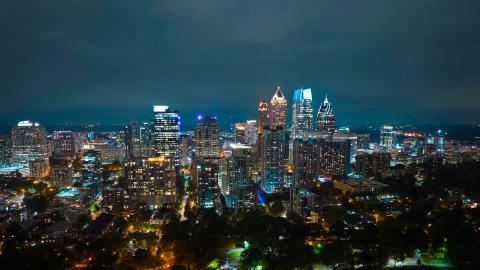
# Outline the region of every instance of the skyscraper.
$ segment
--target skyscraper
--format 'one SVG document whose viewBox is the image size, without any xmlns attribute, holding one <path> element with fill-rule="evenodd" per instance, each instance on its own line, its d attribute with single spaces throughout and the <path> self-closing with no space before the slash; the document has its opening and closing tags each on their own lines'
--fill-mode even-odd
<svg viewBox="0 0 480 270">
<path fill-rule="evenodd" d="M 395 136 L 393 128 L 393 126 L 389 125 L 383 125 L 380 131 L 380 146 L 381 146 L 386 150 L 388 151 L 393 149 L 394 144 L 395 140 Z"/>
<path fill-rule="evenodd" d="M 293 175 L 294 179 L 293 182 L 295 188 L 305 188 L 312 187 L 318 177 L 320 172 L 319 165 L 319 155 L 320 147 L 318 139 L 314 138 L 298 138 L 294 140 L 293 147 L 293 169 L 294 167 Z"/>
<path fill-rule="evenodd" d="M 320 140 L 319 159 L 319 167 L 321 175 L 336 176 L 344 176 L 348 173 L 350 168 L 351 152 L 351 141 L 347 139 L 348 140 L 331 141 L 333 140 Z"/>
<path fill-rule="evenodd" d="M 285 130 L 274 130 L 266 129 L 262 132 L 261 141 L 261 162 L 262 184 L 262 188 L 268 193 L 277 192 L 285 187 L 285 173 L 287 168 L 289 148 L 289 132 Z"/>
<path fill-rule="evenodd" d="M 231 194 L 234 190 L 244 188 L 253 185 L 253 180 L 254 176 L 253 173 L 254 159 L 251 152 L 253 150 L 250 146 L 238 144 L 231 144 L 230 147 L 232 151 L 231 156 L 226 158 L 227 168 L 227 194 Z"/>
<path fill-rule="evenodd" d="M 10 162 L 11 154 L 11 137 L 6 135 L 4 136 L 0 135 L 0 165 L 2 164 L 6 164 Z M 256 133 L 256 126 L 255 128 L 255 135 Z"/>
<path fill-rule="evenodd" d="M 197 120 L 197 124 L 195 130 L 194 142 L 195 146 L 195 158 L 219 158 L 220 154 L 219 139 L 219 129 L 217 125 L 217 121 L 215 117 L 213 117 L 206 115 L 208 116 L 198 116 Z"/>
<path fill-rule="evenodd" d="M 235 123 L 234 127 L 235 129 L 235 142 L 241 144 L 246 144 L 246 123 Z"/>
<path fill-rule="evenodd" d="M 441 153 L 445 152 L 445 148 L 444 141 L 445 133 L 441 130 L 437 130 L 434 137 L 434 143 L 436 150 L 437 153 Z"/>
<path fill-rule="evenodd" d="M 287 101 L 282 92 L 279 85 L 278 85 L 275 93 L 271 100 L 270 105 L 270 127 L 273 129 L 282 129 L 286 127 L 287 123 Z"/>
<path fill-rule="evenodd" d="M 53 145 L 54 143 L 53 151 L 54 149 L 53 154 L 57 156 L 68 156 L 73 159 L 76 153 L 76 147 L 74 137 L 72 132 L 70 131 L 55 131 L 53 135 Z"/>
<path fill-rule="evenodd" d="M 317 116 L 317 130 L 323 132 L 328 132 L 332 133 L 335 132 L 335 117 L 332 106 L 327 97 L 326 95 L 325 98 L 319 109 Z"/>
<path fill-rule="evenodd" d="M 164 204 L 171 204 L 176 200 L 175 172 L 167 161 L 162 157 L 152 157 L 150 158 L 138 159 L 130 160 L 125 163 L 125 175 L 128 185 L 128 190 L 129 196 L 132 202 L 144 202 L 151 208 L 156 208 Z"/>
<path fill-rule="evenodd" d="M 20 163 L 27 164 L 31 161 L 38 159 L 44 159 L 48 157 L 47 143 L 46 134 L 45 128 L 41 127 L 38 122 L 33 123 L 29 121 L 20 121 L 16 127 L 12 128 L 11 134 L 12 154 L 12 163 Z"/>
<path fill-rule="evenodd" d="M 194 160 L 192 174 L 192 178 L 194 183 L 196 187 L 197 193 L 196 203 L 199 207 L 206 208 L 212 208 L 219 209 L 220 205 L 220 189 L 218 185 L 219 169 L 219 158 L 199 158 Z"/>
<path fill-rule="evenodd" d="M 140 158 L 153 156 L 152 141 L 152 127 L 151 123 L 147 122 L 133 122 L 125 127 L 125 150 L 127 159 L 136 158 Z"/>
<path fill-rule="evenodd" d="M 255 120 L 247 120 L 245 123 L 245 143 L 248 145 L 252 146 L 256 144 L 258 139 L 257 125 L 257 121 Z"/>
<path fill-rule="evenodd" d="M 310 88 L 306 89 L 298 89 L 294 91 L 292 110 L 292 125 L 293 139 L 299 134 L 299 131 L 306 131 L 312 129 L 313 116 L 312 99 L 312 93 Z"/>
<path fill-rule="evenodd" d="M 266 99 L 262 99 L 258 106 L 258 120 L 257 118 L 258 131 L 257 129 L 259 136 L 262 132 L 262 130 L 269 127 L 269 108 L 268 103 L 264 100 Z"/>
<path fill-rule="evenodd" d="M 164 157 L 167 162 L 172 162 L 177 165 L 179 162 L 179 153 L 180 119 L 179 112 L 176 110 L 170 110 L 168 106 L 153 106 L 154 113 L 153 128 L 153 140 L 154 152 L 155 156 L 160 157 Z"/>
</svg>

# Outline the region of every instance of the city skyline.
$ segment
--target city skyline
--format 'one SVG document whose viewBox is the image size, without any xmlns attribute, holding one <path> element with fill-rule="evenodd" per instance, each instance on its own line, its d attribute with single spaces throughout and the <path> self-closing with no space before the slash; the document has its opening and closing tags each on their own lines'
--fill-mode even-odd
<svg viewBox="0 0 480 270">
<path fill-rule="evenodd" d="M 317 108 L 326 92 L 335 102 L 336 121 L 341 125 L 354 125 L 392 123 L 433 124 L 478 124 L 480 111 L 475 101 L 479 99 L 478 71 L 479 19 L 475 13 L 477 2 L 466 1 L 453 6 L 440 1 L 364 4 L 351 2 L 348 10 L 342 5 L 316 1 L 300 5 L 285 3 L 252 5 L 245 3 L 236 5 L 214 1 L 186 4 L 163 2 L 106 1 L 98 6 L 92 2 L 48 1 L 40 4 L 30 0 L 30 12 L 22 8 L 25 3 L 7 1 L 2 4 L 1 35 L 4 41 L 0 46 L 0 78 L 2 82 L 0 106 L 2 114 L 0 125 L 12 125 L 23 119 L 31 119 L 48 125 L 66 123 L 123 123 L 150 119 L 150 105 L 166 104 L 179 110 L 186 119 L 193 119 L 199 113 L 219 116 L 219 125 L 255 118 L 257 103 L 264 97 L 269 98 L 277 85 L 281 86 L 290 105 L 294 88 L 312 88 L 314 101 L 313 107 Z"/>
</svg>

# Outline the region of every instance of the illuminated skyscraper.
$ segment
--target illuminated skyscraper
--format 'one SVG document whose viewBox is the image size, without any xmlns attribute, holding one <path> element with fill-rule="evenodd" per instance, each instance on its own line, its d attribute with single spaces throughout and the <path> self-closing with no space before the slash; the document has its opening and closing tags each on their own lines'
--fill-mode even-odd
<svg viewBox="0 0 480 270">
<path fill-rule="evenodd" d="M 258 129 L 258 134 L 260 135 L 262 132 L 262 130 L 269 127 L 269 110 L 268 103 L 263 99 L 262 99 L 258 107 L 258 117 L 257 121 Z"/>
<path fill-rule="evenodd" d="M 194 142 L 195 146 L 195 158 L 219 158 L 220 154 L 219 137 L 219 129 L 217 125 L 217 121 L 215 117 L 213 117 L 206 115 L 208 116 L 198 116 L 197 120 L 198 120 L 195 130 Z"/>
<path fill-rule="evenodd" d="M 395 139 L 395 134 L 393 128 L 393 126 L 389 125 L 383 125 L 380 131 L 380 145 L 386 150 L 392 150 L 394 145 Z"/>
<path fill-rule="evenodd" d="M 336 138 L 329 136 L 327 138 L 317 137 L 318 138 L 313 137 L 295 138 L 293 146 L 294 188 L 309 188 L 315 185 L 320 176 L 344 176 L 348 173 L 350 168 L 351 147 L 351 143 L 350 139 Z"/>
<path fill-rule="evenodd" d="M 20 163 L 27 164 L 31 161 L 39 159 L 44 159 L 48 157 L 46 133 L 45 129 L 37 123 L 33 123 L 29 121 L 20 121 L 17 126 L 12 129 L 11 134 L 12 156 L 12 163 Z"/>
<path fill-rule="evenodd" d="M 246 123 L 235 123 L 234 127 L 235 129 L 235 142 L 241 144 L 246 144 Z"/>
<path fill-rule="evenodd" d="M 319 151 L 319 169 L 320 175 L 335 176 L 344 176 L 349 173 L 350 168 L 351 146 L 351 141 L 347 139 L 347 140 L 332 141 L 328 140 L 320 140 L 319 143 L 320 148 Z"/>
<path fill-rule="evenodd" d="M 258 139 L 257 125 L 257 121 L 255 120 L 247 120 L 245 124 L 245 143 L 248 145 L 252 146 L 256 144 Z"/>
<path fill-rule="evenodd" d="M 294 140 L 293 147 L 293 169 L 294 167 L 293 175 L 294 179 L 293 183 L 295 188 L 303 188 L 312 187 L 315 183 L 318 177 L 320 172 L 319 165 L 319 151 L 320 147 L 318 139 L 312 138 L 298 138 Z"/>
<path fill-rule="evenodd" d="M 444 141 L 445 133 L 441 130 L 437 130 L 434 137 L 434 142 L 436 150 L 437 153 L 441 153 L 445 152 L 445 148 Z"/>
<path fill-rule="evenodd" d="M 155 157 L 153 158 L 149 158 L 129 160 L 125 164 L 125 178 L 128 184 L 128 190 L 129 196 L 132 202 L 144 202 L 151 208 L 157 208 L 165 204 L 170 204 L 176 201 L 176 190 L 175 181 L 176 177 L 175 172 L 163 157 Z"/>
<path fill-rule="evenodd" d="M 317 116 L 317 130 L 323 132 L 328 132 L 332 133 L 335 132 L 335 117 L 332 106 L 327 97 L 326 95 L 325 98 L 319 109 Z"/>
<path fill-rule="evenodd" d="M 154 106 L 153 135 L 153 140 L 154 152 L 155 156 L 160 157 L 164 157 L 167 162 L 170 161 L 175 164 L 179 164 L 179 147 L 180 125 L 180 118 L 179 114 L 177 110 L 170 110 L 168 106 Z"/>
<path fill-rule="evenodd" d="M 11 146 L 11 140 L 10 136 L 4 136 L 0 135 L 0 164 L 6 164 L 10 162 L 11 153 L 11 149 L 10 144 Z M 256 133 L 256 126 L 255 128 L 255 135 Z"/>
<path fill-rule="evenodd" d="M 251 152 L 253 150 L 250 146 L 239 144 L 231 144 L 230 147 L 232 152 L 231 156 L 226 158 L 227 168 L 227 186 L 226 193 L 229 194 L 233 192 L 234 190 L 244 188 L 253 185 L 253 179 L 254 177 L 253 173 L 254 159 Z"/>
<path fill-rule="evenodd" d="M 294 91 L 293 102 L 292 111 L 293 109 L 292 116 L 292 125 L 293 139 L 299 134 L 299 131 L 307 131 L 312 129 L 313 116 L 312 99 L 312 93 L 310 88 L 306 89 L 298 89 Z"/>
<path fill-rule="evenodd" d="M 287 169 L 289 147 L 289 132 L 285 130 L 275 130 L 265 129 L 261 137 L 261 162 L 262 184 L 262 188 L 268 193 L 277 192 L 285 187 L 285 173 Z"/>
<path fill-rule="evenodd" d="M 135 122 L 125 126 L 125 150 L 127 159 L 149 157 L 153 156 L 152 141 L 152 127 L 151 123 Z"/>
<path fill-rule="evenodd" d="M 53 154 L 57 156 L 67 156 L 73 159 L 76 153 L 76 147 L 74 137 L 72 132 L 70 131 L 55 131 L 53 135 L 53 145 L 54 143 L 53 151 L 54 149 Z"/>
<path fill-rule="evenodd" d="M 282 129 L 286 127 L 287 123 L 287 101 L 282 92 L 280 88 L 280 86 L 278 86 L 274 95 L 272 98 L 270 105 L 270 127 L 273 129 Z"/>
<path fill-rule="evenodd" d="M 219 209 L 220 205 L 220 189 L 218 185 L 219 169 L 219 158 L 199 158 L 194 160 L 192 174 L 192 179 L 195 185 L 197 190 L 196 195 L 197 193 L 196 203 L 199 207 L 206 208 L 212 208 Z"/>
</svg>

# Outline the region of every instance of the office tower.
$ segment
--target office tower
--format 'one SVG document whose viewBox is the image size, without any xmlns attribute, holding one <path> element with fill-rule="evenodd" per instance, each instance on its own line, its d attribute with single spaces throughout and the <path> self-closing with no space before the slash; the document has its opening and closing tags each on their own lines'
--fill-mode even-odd
<svg viewBox="0 0 480 270">
<path fill-rule="evenodd" d="M 6 164 L 10 163 L 11 153 L 11 143 L 10 136 L 4 136 L 0 135 L 0 165 L 2 164 Z M 255 135 L 256 133 L 256 127 L 255 129 Z"/>
<path fill-rule="evenodd" d="M 293 183 L 295 188 L 306 188 L 314 186 L 317 179 L 320 173 L 319 162 L 319 155 L 320 147 L 319 140 L 314 138 L 298 138 L 294 140 L 293 147 L 293 169 L 294 167 L 293 175 Z"/>
<path fill-rule="evenodd" d="M 58 187 L 71 186 L 73 183 L 73 175 L 72 158 L 68 156 L 51 156 L 49 159 L 49 169 L 50 167 L 49 176 L 49 185 L 54 187 Z"/>
<path fill-rule="evenodd" d="M 388 171 L 390 166 L 391 157 L 390 153 L 374 153 L 370 154 L 364 153 L 366 154 L 357 155 L 355 158 L 356 162 L 355 166 L 357 170 L 357 172 L 361 173 L 363 177 L 370 177 L 374 176 L 378 173 L 384 173 Z"/>
<path fill-rule="evenodd" d="M 371 134 L 357 134 L 357 149 L 369 149 L 370 135 Z"/>
<path fill-rule="evenodd" d="M 395 142 L 395 134 L 393 128 L 393 126 L 389 125 L 383 125 L 380 131 L 380 146 L 381 146 L 386 150 L 392 150 Z"/>
<path fill-rule="evenodd" d="M 193 158 L 193 149 L 194 145 L 193 140 L 193 136 L 185 133 L 180 135 L 180 162 L 181 166 L 190 166 Z"/>
<path fill-rule="evenodd" d="M 289 143 L 289 132 L 285 130 L 274 130 L 266 129 L 262 132 L 261 141 L 261 162 L 262 184 L 262 188 L 268 193 L 280 191 L 285 185 L 284 179 L 288 161 Z"/>
<path fill-rule="evenodd" d="M 195 146 L 195 158 L 219 158 L 220 154 L 219 135 L 219 129 L 217 125 L 216 117 L 204 116 L 205 117 L 199 116 L 195 130 L 194 142 Z"/>
<path fill-rule="evenodd" d="M 44 159 L 48 157 L 47 146 L 46 132 L 44 128 L 37 123 L 33 123 L 29 121 L 20 121 L 16 127 L 12 128 L 11 134 L 12 152 L 12 163 L 19 163 L 28 164 L 30 161 L 38 159 Z"/>
<path fill-rule="evenodd" d="M 323 132 L 328 132 L 332 133 L 335 132 L 335 117 L 332 106 L 327 97 L 326 95 L 325 98 L 319 109 L 317 116 L 317 130 Z"/>
<path fill-rule="evenodd" d="M 279 86 L 278 85 L 275 93 L 271 100 L 270 105 L 270 127 L 273 129 L 282 129 L 286 127 L 287 125 L 287 101 L 282 92 Z"/>
<path fill-rule="evenodd" d="M 266 99 L 262 99 L 258 107 L 258 116 L 257 121 L 258 129 L 257 129 L 259 137 L 262 132 L 262 130 L 269 127 L 269 110 L 268 103 L 264 100 Z"/>
<path fill-rule="evenodd" d="M 178 154 L 179 147 L 180 125 L 180 118 L 178 110 L 172 110 L 167 106 L 153 106 L 154 113 L 153 128 L 153 140 L 154 152 L 155 156 L 160 157 L 164 157 L 165 161 L 173 163 L 175 165 L 179 165 L 179 152 Z"/>
<path fill-rule="evenodd" d="M 54 131 L 53 136 L 53 155 L 58 156 L 67 156 L 71 158 L 74 158 L 76 153 L 76 148 L 74 136 L 72 132 L 70 131 Z"/>
<path fill-rule="evenodd" d="M 441 130 L 437 130 L 434 137 L 434 142 L 435 148 L 437 153 L 441 153 L 445 152 L 444 141 L 445 133 Z"/>
<path fill-rule="evenodd" d="M 142 202 L 147 204 L 151 208 L 158 208 L 165 204 L 171 204 L 175 202 L 176 198 L 176 188 L 175 184 L 176 176 L 175 170 L 170 166 L 170 162 L 163 157 L 152 157 L 150 158 L 136 159 L 130 160 L 125 163 L 124 174 L 127 181 L 129 197 L 132 203 Z"/>
<path fill-rule="evenodd" d="M 230 156 L 226 158 L 226 164 L 227 168 L 226 172 L 227 176 L 227 185 L 226 194 L 231 194 L 234 190 L 244 188 L 253 185 L 253 179 L 254 177 L 253 172 L 253 168 L 255 161 L 252 155 L 252 147 L 247 145 L 237 144 L 232 144 L 229 146 L 232 152 Z"/>
<path fill-rule="evenodd" d="M 139 158 L 148 157 L 153 156 L 152 141 L 152 126 L 150 123 L 140 122 L 133 122 L 125 127 L 125 145 L 126 159 Z"/>
<path fill-rule="evenodd" d="M 246 144 L 246 123 L 235 123 L 234 127 L 235 129 L 235 142 L 239 144 Z"/>
<path fill-rule="evenodd" d="M 347 140 L 332 141 L 328 140 L 320 140 L 319 159 L 319 165 L 320 175 L 331 176 L 344 176 L 349 173 L 350 166 L 351 146 L 351 141 L 347 139 Z"/>
<path fill-rule="evenodd" d="M 127 125 L 124 127 L 124 131 L 125 135 L 124 134 L 125 142 L 125 159 L 128 160 L 133 159 L 134 157 L 134 150 L 133 129 L 132 125 Z"/>
<path fill-rule="evenodd" d="M 211 208 L 220 209 L 221 204 L 220 197 L 220 190 L 218 185 L 219 169 L 219 158 L 203 158 L 205 159 L 198 158 L 200 159 L 195 159 L 192 167 L 193 169 L 192 173 L 193 183 L 195 184 L 197 192 L 196 204 L 202 208 Z"/>
<path fill-rule="evenodd" d="M 256 145 L 258 138 L 257 125 L 257 121 L 255 120 L 247 120 L 245 123 L 245 144 L 252 146 Z"/>
<path fill-rule="evenodd" d="M 48 160 L 44 159 L 42 159 L 38 160 L 30 161 L 29 166 L 30 173 L 30 177 L 36 177 L 43 178 L 48 176 L 49 167 L 48 164 Z"/>
<path fill-rule="evenodd" d="M 312 93 L 310 88 L 306 89 L 298 89 L 294 91 L 292 111 L 292 126 L 293 138 L 299 135 L 299 131 L 307 131 L 312 129 L 313 114 L 312 101 Z"/>
</svg>

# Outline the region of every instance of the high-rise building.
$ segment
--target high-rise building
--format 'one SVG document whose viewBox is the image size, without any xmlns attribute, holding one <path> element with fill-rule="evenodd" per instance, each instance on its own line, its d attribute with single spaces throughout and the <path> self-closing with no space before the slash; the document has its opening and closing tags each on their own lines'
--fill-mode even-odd
<svg viewBox="0 0 480 270">
<path fill-rule="evenodd" d="M 0 164 L 7 164 L 10 162 L 11 154 L 11 143 L 10 136 L 4 136 L 0 135 Z M 255 128 L 255 135 L 256 133 L 256 126 Z"/>
<path fill-rule="evenodd" d="M 199 158 L 194 160 L 192 174 L 192 179 L 195 184 L 197 190 L 197 194 L 196 203 L 199 207 L 204 208 L 213 208 L 217 209 L 221 206 L 220 195 L 220 189 L 218 184 L 219 170 L 219 158 Z"/>
<path fill-rule="evenodd" d="M 445 152 L 445 145 L 444 141 L 445 133 L 441 130 L 437 130 L 434 137 L 434 143 L 436 150 L 437 153 L 441 153 Z"/>
<path fill-rule="evenodd" d="M 157 208 L 165 204 L 171 204 L 175 202 L 176 196 L 176 188 L 175 184 L 176 176 L 175 171 L 167 160 L 163 157 L 152 157 L 150 158 L 136 159 L 130 160 L 125 163 L 124 171 L 128 186 L 128 192 L 131 202 L 144 202 L 151 208 Z"/>
<path fill-rule="evenodd" d="M 370 177 L 374 176 L 378 173 L 384 173 L 388 171 L 390 166 L 391 157 L 390 153 L 374 153 L 370 154 L 366 153 L 364 154 L 358 155 L 355 157 L 356 161 L 355 167 L 356 165 L 357 172 L 361 173 L 363 177 Z"/>
<path fill-rule="evenodd" d="M 380 131 L 380 146 L 381 146 L 386 150 L 388 151 L 393 149 L 395 141 L 395 135 L 393 126 L 389 125 L 383 125 Z"/>
<path fill-rule="evenodd" d="M 12 158 L 11 163 L 20 163 L 27 164 L 31 161 L 39 159 L 44 159 L 48 157 L 48 152 L 46 134 L 45 128 L 41 127 L 38 122 L 33 123 L 29 121 L 21 121 L 11 130 Z"/>
<path fill-rule="evenodd" d="M 197 120 L 197 124 L 195 130 L 194 142 L 195 146 L 195 158 L 219 158 L 220 154 L 219 135 L 219 129 L 217 125 L 217 121 L 215 117 L 207 116 L 198 116 Z"/>
<path fill-rule="evenodd" d="M 230 156 L 226 158 L 227 170 L 226 169 L 227 177 L 227 185 L 226 194 L 231 194 L 234 190 L 244 188 L 253 185 L 253 179 L 254 177 L 253 172 L 253 168 L 255 161 L 252 155 L 252 147 L 247 145 L 237 144 L 232 144 L 229 146 L 232 152 Z"/>
<path fill-rule="evenodd" d="M 141 158 L 153 156 L 152 139 L 152 125 L 147 122 L 133 122 L 125 127 L 125 145 L 126 159 Z"/>
<path fill-rule="evenodd" d="M 266 99 L 262 99 L 258 106 L 258 116 L 257 121 L 258 129 L 257 129 L 259 137 L 262 132 L 262 130 L 269 127 L 269 108 L 268 103 L 264 100 Z"/>
<path fill-rule="evenodd" d="M 262 132 L 261 141 L 261 160 L 262 188 L 268 193 L 277 192 L 285 187 L 285 173 L 287 169 L 289 146 L 289 132 L 285 130 L 274 130 L 266 129 Z"/>
<path fill-rule="evenodd" d="M 154 113 L 153 128 L 153 138 L 154 152 L 155 156 L 160 157 L 164 157 L 165 161 L 170 162 L 176 165 L 180 164 L 179 163 L 179 147 L 180 125 L 180 118 L 178 110 L 172 110 L 167 106 L 153 106 Z"/>
<path fill-rule="evenodd" d="M 320 173 L 319 154 L 320 149 L 320 145 L 318 139 L 312 138 L 298 138 L 294 140 L 293 147 L 293 183 L 295 188 L 305 188 L 312 187 L 317 179 Z"/>
<path fill-rule="evenodd" d="M 49 184 L 54 187 L 58 187 L 71 186 L 73 183 L 73 174 L 72 159 L 68 156 L 51 156 L 49 159 L 49 170 L 50 168 L 49 177 Z"/>
<path fill-rule="evenodd" d="M 44 159 L 39 159 L 41 160 L 30 161 L 29 169 L 30 171 L 30 177 L 36 177 L 43 178 L 48 176 L 49 171 L 48 160 Z"/>
<path fill-rule="evenodd" d="M 369 149 L 370 138 L 370 134 L 366 133 L 364 134 L 357 134 L 357 149 L 361 149 L 366 150 L 364 149 Z"/>
<path fill-rule="evenodd" d="M 257 121 L 255 120 L 247 120 L 245 123 L 245 144 L 252 146 L 256 145 L 258 138 L 257 125 Z"/>
<path fill-rule="evenodd" d="M 270 105 L 270 127 L 273 129 L 281 129 L 286 128 L 287 124 L 287 101 L 282 92 L 279 85 L 278 85 L 275 93 L 271 100 Z"/>
<path fill-rule="evenodd" d="M 54 131 L 53 136 L 53 155 L 58 156 L 67 156 L 71 158 L 74 158 L 76 153 L 76 146 L 74 136 L 72 132 L 70 131 Z"/>
<path fill-rule="evenodd" d="M 300 131 L 307 131 L 312 129 L 313 116 L 312 99 L 312 93 L 310 88 L 306 89 L 298 89 L 294 91 L 292 110 L 292 125 L 293 139 L 298 135 Z"/>
<path fill-rule="evenodd" d="M 351 154 L 351 141 L 347 139 L 348 140 L 331 141 L 333 140 L 320 140 L 319 159 L 319 163 L 320 175 L 331 176 L 344 176 L 349 173 L 350 168 Z"/>
<path fill-rule="evenodd" d="M 193 158 L 193 147 L 194 149 L 193 142 L 193 136 L 189 134 L 185 133 L 180 135 L 180 162 L 181 166 L 190 166 Z"/>
<path fill-rule="evenodd" d="M 235 132 L 235 142 L 239 144 L 246 144 L 246 123 L 236 123 L 234 124 Z"/>
<path fill-rule="evenodd" d="M 325 98 L 319 109 L 317 116 L 317 130 L 323 132 L 328 132 L 332 133 L 335 132 L 335 117 L 332 106 L 331 101 L 330 103 L 326 95 Z"/>
</svg>

